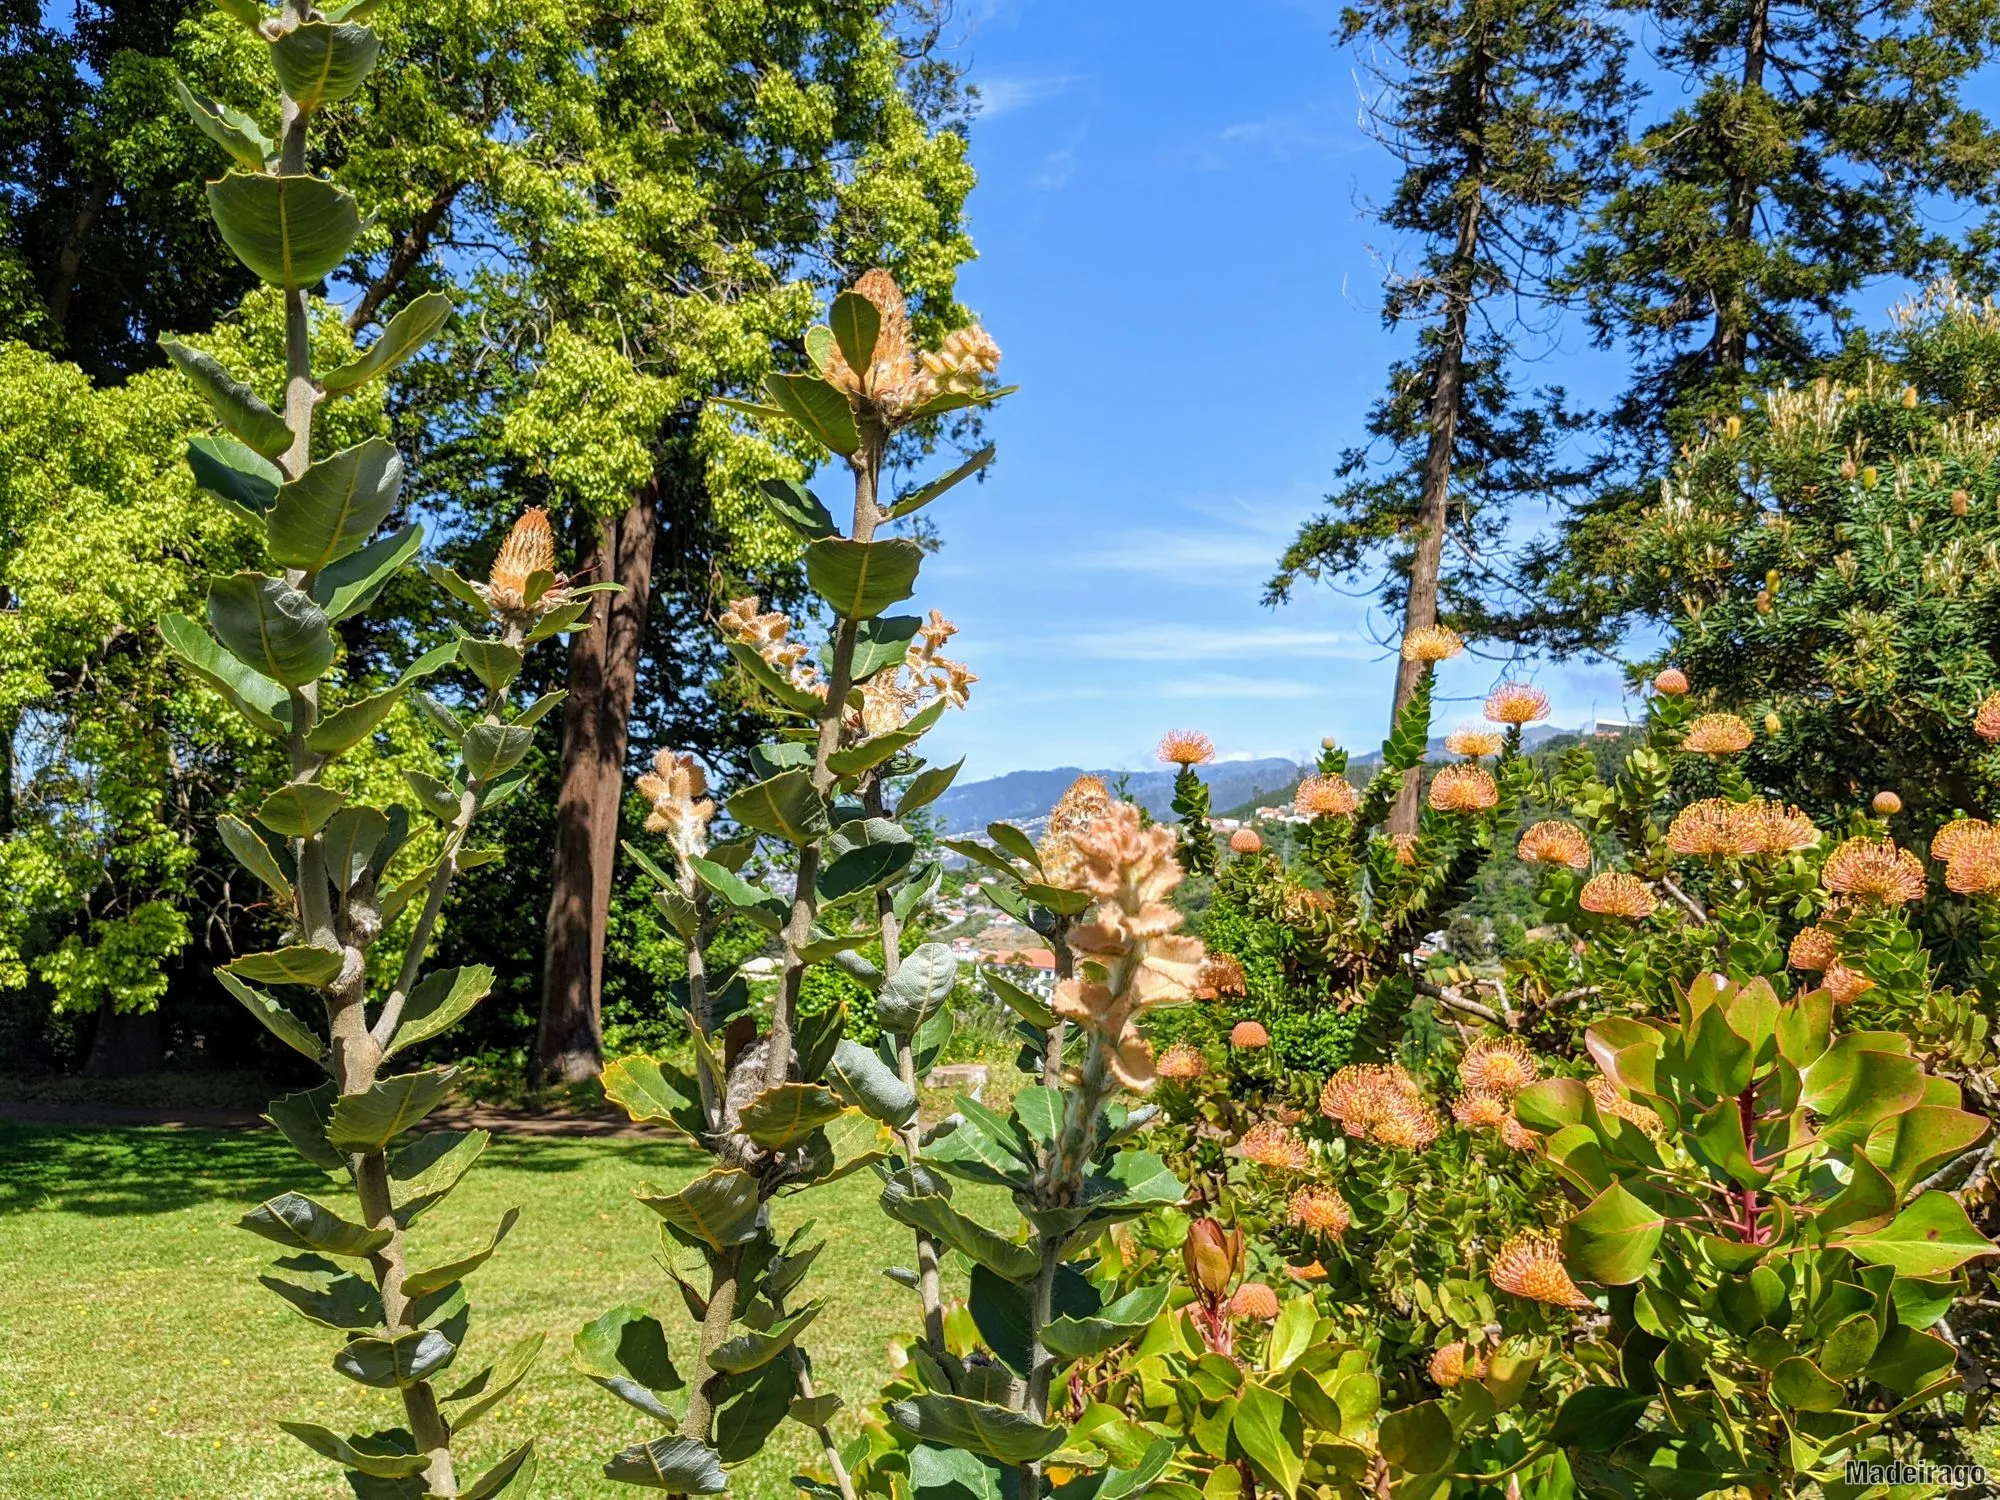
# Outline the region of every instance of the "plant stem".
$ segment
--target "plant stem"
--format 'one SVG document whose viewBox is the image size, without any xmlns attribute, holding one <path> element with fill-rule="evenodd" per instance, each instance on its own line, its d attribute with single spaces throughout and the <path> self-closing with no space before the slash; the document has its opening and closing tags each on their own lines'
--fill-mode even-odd
<svg viewBox="0 0 2000 1500">
<path fill-rule="evenodd" d="M 711 1257 L 711 1289 L 701 1328 L 696 1380 L 691 1390 L 689 1406 L 680 1428 L 680 1435 L 708 1445 L 713 1416 L 715 1390 L 726 1373 L 710 1368 L 710 1357 L 727 1340 L 736 1309 L 742 1249 L 736 1246 Z"/>
<path fill-rule="evenodd" d="M 1754 1079 L 1738 1096 L 1739 1123 L 1743 1138 L 1746 1159 L 1755 1160 L 1756 1120 L 1756 1083 Z M 1756 1191 L 1748 1186 L 1740 1188 L 1741 1218 L 1741 1230 L 1744 1243 L 1753 1245 L 1759 1242 L 1759 1231 L 1757 1222 L 1758 1200 Z"/>
</svg>

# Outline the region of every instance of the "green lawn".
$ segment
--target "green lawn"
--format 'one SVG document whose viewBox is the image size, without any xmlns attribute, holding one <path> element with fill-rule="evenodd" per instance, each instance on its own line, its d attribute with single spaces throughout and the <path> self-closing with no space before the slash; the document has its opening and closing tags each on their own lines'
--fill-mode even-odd
<svg viewBox="0 0 2000 1500">
<path fill-rule="evenodd" d="M 287 1187 L 319 1193 L 326 1183 L 269 1130 L 225 1132 L 0 1125 L 0 1495 L 52 1500 L 163 1497 L 211 1500 L 350 1496 L 339 1471 L 275 1428 L 277 1419 L 312 1420 L 349 1432 L 401 1424 L 394 1398 L 352 1384 L 330 1368 L 339 1337 L 300 1318 L 255 1281 L 274 1248 L 233 1226 L 239 1213 Z M 475 1305 L 471 1341 L 460 1363 L 469 1371 L 530 1329 L 550 1333 L 540 1364 L 505 1406 L 487 1414 L 465 1437 L 469 1474 L 532 1434 L 543 1457 L 537 1493 L 553 1498 L 633 1494 L 601 1478 L 600 1465 L 615 1448 L 661 1435 L 657 1425 L 566 1369 L 569 1338 L 577 1324 L 622 1301 L 655 1306 L 682 1356 L 692 1338 L 678 1294 L 660 1271 L 657 1220 L 628 1196 L 641 1179 L 670 1183 L 693 1173 L 692 1153 L 647 1141 L 501 1137 L 447 1203 L 418 1223 L 414 1250 L 420 1265 L 475 1246 L 507 1207 L 520 1206 L 523 1217 L 501 1252 L 467 1283 Z M 780 1234 L 810 1215 L 831 1240 L 806 1286 L 829 1302 L 809 1341 L 822 1383 L 844 1394 L 850 1406 L 835 1425 L 843 1438 L 882 1380 L 889 1337 L 915 1325 L 914 1298 L 881 1276 L 883 1262 L 909 1256 L 874 1206 L 875 1178 L 864 1173 L 775 1208 Z M 786 1479 L 809 1454 L 809 1434 L 788 1422 L 737 1476 L 737 1492 L 765 1500 L 793 1494 Z"/>
</svg>

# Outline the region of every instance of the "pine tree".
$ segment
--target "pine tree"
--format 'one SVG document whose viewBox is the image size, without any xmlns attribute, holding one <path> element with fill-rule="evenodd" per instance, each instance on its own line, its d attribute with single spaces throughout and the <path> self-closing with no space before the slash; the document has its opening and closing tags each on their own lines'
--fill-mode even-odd
<svg viewBox="0 0 2000 1500">
<path fill-rule="evenodd" d="M 1493 615 L 1519 613 L 1501 557 L 1513 499 L 1578 485 L 1587 476 L 1562 464 L 1563 439 L 1579 425 L 1559 388 L 1521 392 L 1509 365 L 1529 329 L 1519 312 L 1561 260 L 1574 219 L 1617 145 L 1627 97 L 1622 34 L 1565 0 L 1401 0 L 1343 14 L 1341 41 L 1368 48 L 1362 60 L 1380 86 L 1368 109 L 1379 137 L 1404 167 L 1394 195 L 1377 211 L 1381 223 L 1421 248 L 1417 268 L 1390 281 L 1382 315 L 1389 328 L 1418 327 L 1417 354 L 1392 366 L 1388 391 L 1369 413 L 1370 444 L 1344 454 L 1332 508 L 1304 525 L 1267 587 L 1266 603 L 1283 602 L 1299 580 L 1351 580 L 1383 562 L 1381 599 L 1402 614 L 1404 634 L 1440 621 L 1482 629 Z M 1414 691 L 1421 664 L 1405 660 L 1399 667 L 1393 713 L 1399 715 Z M 1417 785 L 1412 777 L 1391 821 L 1397 832 L 1415 828 Z"/>
<path fill-rule="evenodd" d="M 1570 512 L 1557 533 L 1536 548 L 1529 569 L 1551 606 L 1522 630 L 1559 650 L 1608 646 L 1628 616 L 1627 541 L 1672 455 L 1759 390 L 1803 377 L 1843 342 L 1855 295 L 1872 280 L 1956 269 L 1979 281 L 1982 232 L 1956 244 L 1940 225 L 1959 207 L 1992 201 L 2000 138 L 1963 99 L 1964 85 L 2000 39 L 2000 9 L 1990 0 L 1881 0 L 1868 4 L 1773 0 L 1660 0 L 1645 8 L 1657 66 L 1683 88 L 1687 98 L 1622 152 L 1623 182 L 1597 206 L 1586 241 L 1563 273 L 1562 290 L 1582 308 L 1596 342 L 1634 356 L 1634 378 L 1607 417 L 1607 448 L 1622 456 L 1620 479 Z"/>
</svg>

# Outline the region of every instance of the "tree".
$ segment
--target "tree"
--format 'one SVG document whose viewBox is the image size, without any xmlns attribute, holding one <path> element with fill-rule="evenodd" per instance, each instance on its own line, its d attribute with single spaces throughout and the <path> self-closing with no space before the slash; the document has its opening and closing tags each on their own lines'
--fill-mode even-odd
<svg viewBox="0 0 2000 1500">
<path fill-rule="evenodd" d="M 1533 550 L 1529 572 L 1551 607 L 1518 623 L 1524 632 L 1561 651 L 1608 647 L 1631 612 L 1607 568 L 1675 450 L 1696 438 L 1710 414 L 1735 412 L 1753 392 L 1808 376 L 1847 333 L 1855 293 L 1883 275 L 1926 276 L 1952 266 L 1982 276 L 1983 231 L 1958 244 L 1938 226 L 1946 210 L 1993 202 L 2000 137 L 1963 99 L 1964 86 L 2000 39 L 2000 9 L 1987 0 L 1882 0 L 1860 5 L 1810 0 L 1675 0 L 1648 8 L 1658 37 L 1654 60 L 1690 97 L 1625 149 L 1622 182 L 1597 205 L 1588 239 L 1560 278 L 1600 346 L 1630 350 L 1636 373 L 1606 420 L 1611 449 L 1626 455 L 1621 479 L 1571 509 L 1554 535 Z"/>
<path fill-rule="evenodd" d="M 1509 364 L 1523 335 L 1519 299 L 1536 295 L 1563 252 L 1575 214 L 1606 168 L 1627 99 L 1622 35 L 1593 12 L 1579 17 L 1565 0 L 1402 0 L 1392 5 L 1346 11 L 1339 36 L 1345 46 L 1365 41 L 1380 52 L 1367 58 L 1380 88 L 1368 107 L 1379 138 L 1404 167 L 1395 193 L 1378 212 L 1379 221 L 1419 246 L 1419 268 L 1390 282 L 1382 314 L 1388 327 L 1419 326 L 1418 354 L 1391 367 L 1388 393 L 1370 410 L 1370 445 L 1344 454 L 1332 509 L 1305 524 L 1267 586 L 1266 603 L 1285 601 L 1298 579 L 1353 579 L 1386 554 L 1383 603 L 1402 612 L 1404 637 L 1447 618 L 1462 627 L 1484 623 L 1493 597 L 1511 595 L 1507 571 L 1498 561 L 1514 499 L 1575 486 L 1586 475 L 1563 467 L 1558 448 L 1578 424 L 1559 389 L 1520 392 Z M 1423 663 L 1406 659 L 1399 664 L 1391 726 L 1415 693 Z M 1418 785 L 1412 773 L 1391 816 L 1395 832 L 1415 831 Z"/>
</svg>

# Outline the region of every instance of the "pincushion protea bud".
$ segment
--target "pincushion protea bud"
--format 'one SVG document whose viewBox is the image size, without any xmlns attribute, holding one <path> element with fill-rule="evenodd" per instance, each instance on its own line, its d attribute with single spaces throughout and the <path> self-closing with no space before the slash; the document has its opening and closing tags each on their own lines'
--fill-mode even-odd
<svg viewBox="0 0 2000 1500">
<path fill-rule="evenodd" d="M 1588 869 L 1591 861 L 1591 851 L 1587 838 L 1580 829 L 1569 823 L 1553 820 L 1545 820 L 1534 824 L 1524 831 L 1517 845 L 1517 856 L 1524 862 L 1566 867 L 1578 872 Z"/>
<path fill-rule="evenodd" d="M 1440 625 L 1429 625 L 1412 630 L 1403 640 L 1401 654 L 1405 660 L 1432 664 L 1458 656 L 1463 651 L 1463 640 L 1455 631 Z"/>
<path fill-rule="evenodd" d="M 1492 722 L 1520 726 L 1548 718 L 1552 709 L 1546 693 L 1529 683 L 1502 683 L 1488 695 L 1484 708 L 1485 717 Z"/>
<path fill-rule="evenodd" d="M 1279 1304 L 1275 1293 L 1268 1285 L 1258 1282 L 1246 1282 L 1230 1300 L 1229 1309 L 1235 1317 L 1266 1321 L 1275 1319 L 1279 1312 Z"/>
<path fill-rule="evenodd" d="M 1607 871 L 1592 877 L 1585 885 L 1579 897 L 1579 905 L 1585 910 L 1599 914 L 1637 920 L 1647 917 L 1656 909 L 1657 902 L 1645 885 L 1636 877 L 1624 871 Z"/>
<path fill-rule="evenodd" d="M 1351 1210 L 1341 1195 L 1333 1188 L 1317 1185 L 1307 1185 L 1296 1190 L 1288 1201 L 1287 1216 L 1291 1225 L 1338 1240 L 1351 1222 Z"/>
<path fill-rule="evenodd" d="M 1169 731 L 1160 741 L 1157 750 L 1158 757 L 1163 763 L 1174 764 L 1184 768 L 1213 761 L 1215 753 L 1213 742 L 1207 735 L 1191 729 Z"/>
<path fill-rule="evenodd" d="M 1872 809 L 1877 815 L 1888 817 L 1900 812 L 1903 806 L 1902 800 L 1896 792 L 1889 790 L 1883 790 L 1876 793 L 1871 800 Z"/>
<path fill-rule="evenodd" d="M 1428 1372 L 1434 1383 L 1445 1389 L 1456 1388 L 1465 1378 L 1482 1378 L 1487 1370 L 1487 1362 L 1484 1356 L 1475 1354 L 1469 1356 L 1466 1344 L 1462 1341 L 1454 1341 L 1443 1346 L 1434 1352 L 1428 1363 Z"/>
<path fill-rule="evenodd" d="M 1259 1049 L 1268 1046 L 1270 1038 L 1267 1030 L 1258 1020 L 1246 1019 L 1236 1023 L 1230 1032 L 1229 1045 L 1234 1048 L 1245 1049 Z"/>
<path fill-rule="evenodd" d="M 1969 512 L 1971 495 L 1963 489 L 1955 489 L 1950 496 L 1950 506 L 1952 515 L 1956 517 L 1965 517 Z"/>
<path fill-rule="evenodd" d="M 1510 1096 L 1539 1078 L 1539 1062 L 1526 1042 L 1518 1036 L 1480 1038 L 1467 1049 L 1458 1066 L 1459 1077 L 1468 1090 Z"/>
<path fill-rule="evenodd" d="M 1669 666 L 1658 673 L 1653 681 L 1654 690 L 1663 696 L 1676 697 L 1684 695 L 1689 691 L 1690 683 L 1684 672 L 1678 668 Z"/>
<path fill-rule="evenodd" d="M 1263 849 L 1263 840 L 1253 829 L 1238 829 L 1231 833 L 1229 844 L 1231 851 L 1238 854 L 1257 854 Z"/>
<path fill-rule="evenodd" d="M 1190 1283 L 1211 1302 L 1219 1301 L 1244 1266 L 1245 1244 L 1241 1231 L 1223 1226 L 1210 1217 L 1194 1220 L 1183 1246 L 1183 1262 Z"/>
<path fill-rule="evenodd" d="M 1525 1231 L 1510 1238 L 1495 1257 L 1488 1274 L 1494 1286 L 1513 1295 L 1558 1307 L 1584 1309 L 1594 1306 L 1572 1280 L 1563 1263 L 1558 1242 L 1550 1235 L 1535 1231 Z"/>
<path fill-rule="evenodd" d="M 1701 715 L 1690 724 L 1683 738 L 1682 748 L 1691 752 L 1717 756 L 1737 753 L 1749 747 L 1753 738 L 1750 728 L 1739 716 L 1725 713 Z"/>
</svg>

